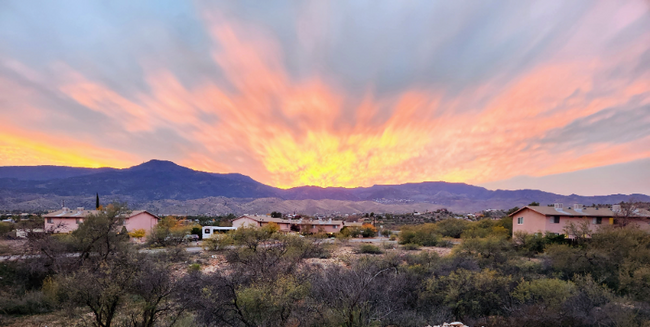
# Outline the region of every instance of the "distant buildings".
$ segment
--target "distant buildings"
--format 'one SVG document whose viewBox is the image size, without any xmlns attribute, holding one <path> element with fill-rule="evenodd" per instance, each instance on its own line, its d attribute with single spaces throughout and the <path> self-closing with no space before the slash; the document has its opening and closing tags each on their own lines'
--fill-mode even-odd
<svg viewBox="0 0 650 327">
<path fill-rule="evenodd" d="M 77 229 L 79 224 L 83 222 L 85 218 L 90 215 L 97 214 L 98 210 L 86 210 L 82 207 L 72 209 L 64 207 L 60 210 L 43 215 L 45 231 L 53 231 L 59 233 L 65 233 L 73 231 Z M 123 224 L 129 232 L 138 229 L 143 229 L 148 233 L 158 223 L 159 217 L 144 210 L 139 210 L 137 211 L 133 211 L 123 217 Z"/>
<path fill-rule="evenodd" d="M 278 225 L 281 231 L 288 232 L 292 231 L 296 232 L 311 233 L 325 232 L 326 233 L 334 233 L 339 232 L 343 227 L 354 226 L 360 227 L 362 223 L 356 223 L 346 222 L 342 220 L 322 219 L 305 219 L 301 218 L 297 219 L 292 219 L 274 218 L 264 215 L 244 215 L 232 221 L 233 227 L 237 228 L 247 226 L 264 227 L 270 223 L 274 223 Z"/>
<path fill-rule="evenodd" d="M 526 206 L 511 214 L 513 221 L 513 234 L 518 231 L 530 233 L 547 233 L 564 234 L 565 227 L 571 223 L 578 224 L 587 222 L 593 231 L 603 225 L 613 225 L 625 223 L 636 226 L 641 229 L 650 230 L 650 213 L 644 210 L 637 210 L 634 212 L 624 214 L 619 205 L 613 205 L 612 208 L 594 207 L 584 207 L 579 204 L 574 204 L 573 207 L 564 208 L 563 204 L 557 202 L 553 207 L 543 206 Z"/>
</svg>

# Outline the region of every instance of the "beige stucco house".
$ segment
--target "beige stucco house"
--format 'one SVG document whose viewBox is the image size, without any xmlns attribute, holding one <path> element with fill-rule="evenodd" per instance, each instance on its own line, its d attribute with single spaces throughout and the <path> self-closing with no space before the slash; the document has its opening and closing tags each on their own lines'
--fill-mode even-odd
<svg viewBox="0 0 650 327">
<path fill-rule="evenodd" d="M 60 210 L 43 215 L 44 221 L 44 227 L 46 231 L 53 231 L 57 233 L 66 233 L 71 232 L 77 229 L 79 224 L 81 224 L 87 216 L 98 213 L 98 210 L 85 210 L 82 206 L 75 209 L 65 208 L 65 207 Z M 153 214 L 152 214 L 145 210 L 137 210 L 124 215 L 123 224 L 129 232 L 138 229 L 144 229 L 147 233 L 152 230 L 160 218 Z"/>
<path fill-rule="evenodd" d="M 627 224 L 637 226 L 638 228 L 650 231 L 650 214 L 643 210 L 639 210 L 628 217 L 622 217 L 621 209 L 619 205 L 614 205 L 610 208 L 600 207 L 585 207 L 579 204 L 575 204 L 566 208 L 560 203 L 556 203 L 552 207 L 546 206 L 526 206 L 511 214 L 513 221 L 513 233 L 520 231 L 531 233 L 550 233 L 563 234 L 566 226 L 572 223 L 577 224 L 587 222 L 594 232 L 599 226 L 619 224 L 624 218 Z"/>
</svg>

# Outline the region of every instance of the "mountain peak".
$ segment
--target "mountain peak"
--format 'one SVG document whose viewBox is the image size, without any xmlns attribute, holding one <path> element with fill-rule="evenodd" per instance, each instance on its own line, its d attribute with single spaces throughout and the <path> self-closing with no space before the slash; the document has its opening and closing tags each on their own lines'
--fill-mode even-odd
<svg viewBox="0 0 650 327">
<path fill-rule="evenodd" d="M 129 168 L 127 170 L 136 171 L 146 170 L 155 171 L 172 171 L 189 170 L 191 169 L 178 165 L 172 161 L 153 159 L 149 161 Z"/>
</svg>

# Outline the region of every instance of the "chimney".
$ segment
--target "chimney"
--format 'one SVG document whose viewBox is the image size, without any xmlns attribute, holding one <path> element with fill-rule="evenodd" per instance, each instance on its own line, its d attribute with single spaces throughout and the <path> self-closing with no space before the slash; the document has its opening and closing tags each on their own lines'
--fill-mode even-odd
<svg viewBox="0 0 650 327">
<path fill-rule="evenodd" d="M 573 205 L 574 210 L 578 212 L 582 212 L 583 208 L 583 205 L 581 204 L 574 204 L 574 207 Z"/>
<path fill-rule="evenodd" d="M 564 210 L 563 209 L 563 204 L 561 203 L 554 203 L 554 206 L 555 210 L 560 211 Z"/>
<path fill-rule="evenodd" d="M 66 207 L 64 207 L 62 208 L 64 213 L 66 213 L 69 209 Z"/>
<path fill-rule="evenodd" d="M 84 209 L 84 207 L 77 207 L 77 211 L 83 211 Z"/>
</svg>

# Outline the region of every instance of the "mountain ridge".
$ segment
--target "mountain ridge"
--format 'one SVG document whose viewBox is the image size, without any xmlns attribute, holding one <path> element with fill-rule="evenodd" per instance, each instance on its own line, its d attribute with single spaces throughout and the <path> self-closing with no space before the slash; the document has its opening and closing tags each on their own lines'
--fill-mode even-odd
<svg viewBox="0 0 650 327">
<path fill-rule="evenodd" d="M 304 200 L 332 200 L 348 202 L 370 201 L 386 205 L 397 204 L 429 203 L 433 205 L 460 209 L 491 208 L 501 209 L 524 205 L 534 201 L 546 204 L 554 202 L 592 204 L 616 203 L 629 200 L 650 201 L 650 196 L 642 194 L 614 194 L 598 196 L 562 195 L 533 189 L 513 190 L 493 190 L 464 183 L 453 183 L 438 181 L 429 181 L 418 183 L 392 184 L 350 188 L 336 187 L 300 186 L 288 189 L 282 189 L 263 184 L 248 176 L 236 173 L 221 174 L 198 171 L 163 160 L 153 160 L 125 169 L 108 168 L 82 168 L 59 166 L 18 166 L 0 167 L 0 194 L 6 194 L 0 196 L 0 209 L 11 209 L 22 201 L 12 196 L 10 202 L 8 194 L 19 194 L 25 199 L 66 197 L 83 198 L 98 193 L 104 197 L 124 197 L 134 204 L 142 204 L 154 201 L 172 200 L 181 202 L 216 197 L 247 199 L 277 198 L 283 201 Z"/>
</svg>

